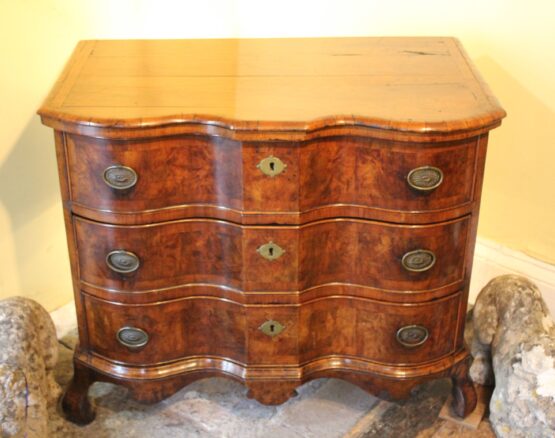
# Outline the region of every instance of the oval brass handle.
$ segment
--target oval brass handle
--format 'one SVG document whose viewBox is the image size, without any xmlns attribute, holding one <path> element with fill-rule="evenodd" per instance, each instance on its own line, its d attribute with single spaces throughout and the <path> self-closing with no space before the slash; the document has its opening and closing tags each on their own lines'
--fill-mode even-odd
<svg viewBox="0 0 555 438">
<path fill-rule="evenodd" d="M 106 264 L 112 271 L 123 274 L 130 274 L 134 272 L 138 269 L 140 265 L 140 261 L 137 255 L 131 252 L 123 250 L 114 250 L 109 253 L 106 257 Z"/>
<path fill-rule="evenodd" d="M 138 178 L 137 173 L 131 168 L 126 166 L 118 165 L 114 165 L 105 169 L 103 175 L 103 179 L 106 184 L 113 189 L 118 190 L 126 190 L 131 188 L 136 185 Z"/>
<path fill-rule="evenodd" d="M 412 348 L 417 347 L 423 344 L 428 340 L 429 336 L 429 332 L 425 327 L 418 325 L 409 325 L 399 328 L 396 334 L 396 338 L 399 343 L 405 347 Z"/>
<path fill-rule="evenodd" d="M 283 161 L 278 158 L 273 156 L 270 156 L 260 161 L 257 165 L 261 172 L 268 176 L 273 177 L 283 172 L 287 166 Z"/>
<path fill-rule="evenodd" d="M 143 330 L 139 328 L 133 327 L 122 327 L 117 333 L 116 337 L 118 342 L 124 346 L 131 349 L 138 349 L 144 347 L 148 343 L 149 339 L 149 335 Z"/>
<path fill-rule="evenodd" d="M 436 258 L 435 254 L 431 251 L 422 249 L 411 251 L 404 254 L 402 258 L 402 264 L 403 268 L 409 271 L 414 272 L 423 272 L 428 270 L 432 268 L 436 262 Z"/>
<path fill-rule="evenodd" d="M 261 245 L 256 251 L 264 258 L 271 261 L 277 259 L 282 256 L 286 251 L 278 245 L 270 241 L 271 242 Z"/>
<path fill-rule="evenodd" d="M 432 191 L 441 185 L 443 181 L 443 172 L 438 168 L 431 166 L 423 166 L 411 170 L 407 176 L 407 182 L 413 189 L 424 192 Z"/>
</svg>

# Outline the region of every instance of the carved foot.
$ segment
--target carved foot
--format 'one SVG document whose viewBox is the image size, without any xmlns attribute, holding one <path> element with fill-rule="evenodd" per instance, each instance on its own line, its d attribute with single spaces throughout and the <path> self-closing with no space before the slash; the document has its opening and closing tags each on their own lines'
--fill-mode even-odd
<svg viewBox="0 0 555 438">
<path fill-rule="evenodd" d="M 289 382 L 269 381 L 270 382 L 261 381 L 257 382 L 249 382 L 248 385 L 249 390 L 247 394 L 247 398 L 252 398 L 265 405 L 280 405 L 298 394 L 295 389 L 299 384 L 298 382 Z"/>
<path fill-rule="evenodd" d="M 62 399 L 62 408 L 67 419 L 72 422 L 81 425 L 86 425 L 93 421 L 95 417 L 94 411 L 88 397 L 88 390 L 90 386 L 94 381 L 92 372 L 87 368 L 77 362 L 74 362 L 74 375 L 72 380 L 65 392 Z"/>
<path fill-rule="evenodd" d="M 453 397 L 453 402 L 452 407 L 455 413 L 460 417 L 464 418 L 471 413 L 475 409 L 477 402 L 477 395 L 472 381 L 469 375 L 469 371 L 472 360 L 470 356 L 452 368 L 452 376 L 453 387 L 452 391 Z"/>
</svg>

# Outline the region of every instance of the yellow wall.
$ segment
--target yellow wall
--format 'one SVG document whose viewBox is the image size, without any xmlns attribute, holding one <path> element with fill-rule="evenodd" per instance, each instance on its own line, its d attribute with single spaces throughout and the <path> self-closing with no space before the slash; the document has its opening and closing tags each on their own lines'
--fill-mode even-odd
<svg viewBox="0 0 555 438">
<path fill-rule="evenodd" d="M 152 38 L 367 35 L 453 35 L 458 37 L 509 114 L 502 127 L 491 134 L 479 234 L 549 262 L 555 263 L 555 133 L 555 50 L 554 1 L 503 0 L 452 2 L 442 0 L 398 1 L 346 0 L 292 1 L 236 0 L 226 1 L 104 0 L 88 1 L 66 0 L 0 0 L 0 233 L 0 297 L 18 294 L 33 297 L 51 310 L 71 300 L 71 287 L 51 130 L 41 126 L 35 112 L 58 75 L 78 40 L 105 38 Z"/>
</svg>

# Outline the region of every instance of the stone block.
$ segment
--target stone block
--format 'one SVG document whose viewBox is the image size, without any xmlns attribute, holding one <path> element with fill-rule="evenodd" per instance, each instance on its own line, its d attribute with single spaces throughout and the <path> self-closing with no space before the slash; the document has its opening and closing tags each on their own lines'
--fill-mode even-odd
<svg viewBox="0 0 555 438">
<path fill-rule="evenodd" d="M 54 403 L 60 395 L 60 389 L 54 378 L 54 370 L 58 357 L 58 347 L 55 328 L 48 312 L 37 303 L 29 299 L 18 297 L 14 297 L 0 301 L 0 437 L 23 437 L 30 438 L 47 436 L 48 404 Z"/>
</svg>

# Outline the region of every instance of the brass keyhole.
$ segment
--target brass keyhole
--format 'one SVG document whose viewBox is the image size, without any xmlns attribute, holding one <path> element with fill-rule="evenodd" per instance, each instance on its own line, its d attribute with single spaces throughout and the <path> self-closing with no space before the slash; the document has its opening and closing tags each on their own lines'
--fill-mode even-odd
<svg viewBox="0 0 555 438">
<path fill-rule="evenodd" d="M 272 337 L 279 335 L 284 329 L 285 328 L 280 322 L 273 320 L 269 320 L 265 322 L 258 328 L 266 335 Z"/>
<path fill-rule="evenodd" d="M 280 246 L 270 241 L 270 242 L 260 246 L 257 251 L 262 257 L 270 261 L 275 260 L 282 256 L 286 252 Z"/>
<path fill-rule="evenodd" d="M 278 158 L 273 156 L 269 156 L 260 161 L 257 165 L 257 168 L 264 174 L 271 177 L 275 177 L 284 171 L 287 166 L 285 163 Z"/>
</svg>

